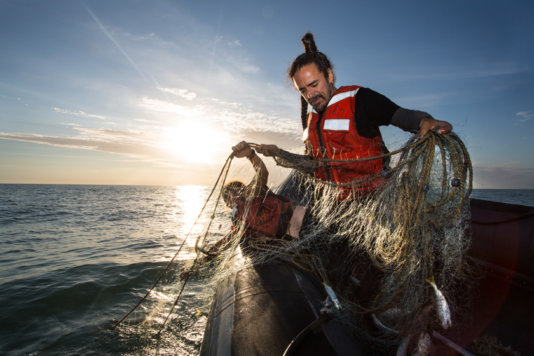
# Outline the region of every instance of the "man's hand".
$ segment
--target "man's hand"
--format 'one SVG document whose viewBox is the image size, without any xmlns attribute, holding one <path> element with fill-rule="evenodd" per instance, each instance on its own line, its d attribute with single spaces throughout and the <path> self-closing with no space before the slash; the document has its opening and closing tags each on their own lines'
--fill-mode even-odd
<svg viewBox="0 0 534 356">
<path fill-rule="evenodd" d="M 239 142 L 237 145 L 232 147 L 235 157 L 240 158 L 244 157 L 248 157 L 250 158 L 254 153 L 254 152 L 248 143 L 244 141 Z"/>
<path fill-rule="evenodd" d="M 444 134 L 452 132 L 452 126 L 449 122 L 437 120 L 429 117 L 426 117 L 421 120 L 419 124 L 420 132 L 420 137 L 425 136 L 430 130 L 434 130 L 438 134 Z"/>
<path fill-rule="evenodd" d="M 280 151 L 280 150 L 276 145 L 270 144 L 260 144 L 262 145 L 258 145 L 256 148 L 257 151 L 265 156 L 275 156 L 279 155 Z"/>
</svg>

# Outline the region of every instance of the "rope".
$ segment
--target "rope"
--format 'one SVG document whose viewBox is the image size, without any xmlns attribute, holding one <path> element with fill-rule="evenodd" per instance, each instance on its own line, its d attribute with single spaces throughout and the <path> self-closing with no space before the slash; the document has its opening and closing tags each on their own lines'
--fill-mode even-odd
<svg viewBox="0 0 534 356">
<path fill-rule="evenodd" d="M 227 159 L 214 185 L 199 215 L 195 221 L 194 226 L 202 214 L 203 211 L 210 199 L 218 184 L 220 178 L 224 171 L 224 177 L 221 184 L 225 183 L 234 154 L 232 153 Z M 158 335 L 159 336 L 163 330 L 174 309 L 178 303 L 180 299 L 191 274 L 186 274 L 180 290 L 172 306 L 160 328 Z M 213 221 L 215 216 L 215 212 L 220 200 L 222 193 L 222 189 L 221 189 L 217 198 L 214 209 L 207 227 L 206 232 L 202 241 L 204 242 L 208 234 L 210 226 Z M 197 246 L 200 239 L 200 236 L 196 239 L 195 248 L 197 254 L 195 259 L 193 263 L 192 269 L 193 271 L 198 263 L 199 265 L 199 258 L 200 252 L 205 251 Z"/>
<path fill-rule="evenodd" d="M 202 215 L 209 201 L 219 182 L 224 171 L 225 175 L 223 181 L 223 183 L 226 179 L 231 162 L 233 158 L 233 153 L 227 159 L 207 199 L 200 212 L 195 220 L 186 236 L 183 240 L 175 254 L 167 264 L 165 268 L 162 272 L 158 277 L 151 287 L 146 293 L 133 308 L 120 319 L 113 327 L 114 329 L 119 325 L 135 311 L 147 298 L 154 289 L 159 283 L 164 276 L 169 270 L 172 264 L 178 256 L 182 249 L 185 244 L 189 238 L 194 227 Z M 181 295 L 189 276 L 186 277 L 184 282 L 180 291 L 177 299 L 171 310 L 171 313 L 177 302 L 177 301 Z M 213 220 L 214 214 L 212 214 L 211 220 Z M 168 318 L 170 313 L 165 320 L 164 325 Z M 217 202 L 218 203 L 220 197 L 220 193 Z M 197 247 L 197 242 L 194 246 Z M 194 263 L 196 263 L 196 258 Z M 198 252 L 197 257 L 198 259 Z"/>
<path fill-rule="evenodd" d="M 471 160 L 463 142 L 454 133 L 444 134 L 438 134 L 430 130 L 422 139 L 414 135 L 403 148 L 376 156 L 345 160 L 337 159 L 313 159 L 324 167 L 331 167 L 331 163 L 343 163 L 348 164 L 382 159 L 402 154 L 396 166 L 387 171 L 372 175 L 369 175 L 362 179 L 341 183 L 323 180 L 316 177 L 305 169 L 299 169 L 299 166 L 309 166 L 309 156 L 301 156 L 302 163 L 294 161 L 289 164 L 280 159 L 280 155 L 273 156 L 277 164 L 285 167 L 294 168 L 315 182 L 325 185 L 335 187 L 359 186 L 385 176 L 390 177 L 406 167 L 411 167 L 411 173 L 415 168 L 414 163 L 423 155 L 425 155 L 424 166 L 421 172 L 422 178 L 419 185 L 415 208 L 420 207 L 421 202 L 424 198 L 423 191 L 429 182 L 435 147 L 439 149 L 441 157 L 443 177 L 440 197 L 435 203 L 430 204 L 430 208 L 436 208 L 450 202 L 458 191 L 463 198 L 457 206 L 462 206 L 463 200 L 467 199 L 472 190 L 472 180 L 473 174 Z M 452 190 L 444 197 L 447 187 L 447 164 L 445 146 L 449 149 L 455 179 L 461 184 Z M 457 217 L 461 213 L 457 211 L 450 219 Z M 259 147 L 257 143 L 248 143 L 252 147 Z M 463 183 L 466 177 L 468 180 L 467 188 Z M 409 177 L 414 175 L 408 173 Z"/>
<path fill-rule="evenodd" d="M 306 186 L 302 189 L 313 197 L 311 211 L 318 215 L 321 224 L 308 234 L 310 240 L 298 242 L 282 255 L 291 255 L 286 259 L 312 273 L 322 282 L 331 276 L 332 269 L 341 266 L 340 272 L 347 271 L 351 273 L 351 261 L 362 251 L 366 252 L 372 262 L 384 276 L 379 282 L 379 289 L 368 305 L 353 303 L 349 296 L 354 295 L 354 289 L 344 280 L 337 280 L 336 292 L 353 312 L 360 314 L 380 313 L 392 308 L 399 308 L 404 311 L 393 321 L 395 328 L 403 332 L 425 329 L 438 318 L 428 313 L 417 314 L 426 307 L 435 303 L 432 287 L 424 280 L 435 280 L 443 294 L 454 293 L 455 283 L 464 277 L 465 252 L 469 242 L 462 229 L 462 220 L 472 188 L 472 164 L 465 145 L 454 133 L 439 135 L 431 131 L 422 138 L 414 136 L 400 149 L 377 156 L 346 160 L 321 158 L 312 160 L 309 156 L 283 153 L 277 154 L 273 157 L 277 164 L 300 172 L 305 179 L 315 185 Z M 319 179 L 308 169 L 311 161 L 318 163 L 316 167 L 337 168 L 346 164 L 390 158 L 395 155 L 399 155 L 395 165 L 385 173 L 373 174 L 351 182 L 336 183 Z M 387 177 L 388 184 L 363 199 L 340 203 L 333 196 L 339 187 L 362 185 L 375 179 Z M 348 241 L 347 260 L 331 261 L 336 266 L 327 266 L 321 258 L 320 248 L 336 241 Z"/>
<path fill-rule="evenodd" d="M 279 165 L 293 167 L 312 183 L 321 183 L 314 187 L 302 187 L 317 198 L 309 208 L 318 220 L 306 234 L 295 240 L 260 239 L 250 238 L 247 242 L 251 251 L 246 251 L 251 263 L 260 263 L 282 258 L 310 272 L 320 281 L 334 288 L 350 315 L 384 312 L 392 308 L 408 306 L 394 325 L 401 333 L 430 325 L 435 317 L 426 313 L 421 318 L 417 317 L 417 311 L 431 302 L 432 295 L 424 279 L 434 279 L 434 275 L 445 295 L 447 291 L 443 275 L 437 275 L 435 269 L 436 263 L 447 273 L 456 274 L 458 270 L 451 268 L 458 254 L 451 257 L 445 267 L 441 266 L 446 247 L 439 246 L 446 240 L 435 240 L 434 233 L 445 230 L 460 218 L 472 187 L 472 168 L 468 153 L 460 139 L 455 134 L 439 135 L 431 132 L 422 138 L 414 136 L 400 149 L 377 156 L 352 160 L 324 159 L 312 160 L 325 167 L 337 167 L 351 163 L 385 159 L 399 154 L 398 162 L 384 174 L 373 174 L 354 181 L 337 184 L 319 179 L 300 167 L 310 167 L 310 157 L 302 155 L 297 161 L 298 154 L 287 166 L 278 155 L 273 157 Z M 370 305 L 361 305 L 351 299 L 355 291 L 344 285 L 333 285 L 328 281 L 349 285 L 350 281 L 340 280 L 337 274 L 351 268 L 362 249 L 367 253 L 371 261 L 385 276 L 383 281 L 376 280 L 380 287 L 376 297 L 370 300 Z M 331 198 L 338 187 L 364 184 L 377 178 L 387 178 L 388 184 L 370 197 L 342 203 Z M 205 247 L 222 195 L 222 188 L 218 195 L 205 232 L 197 236 L 195 244 L 196 257 L 189 272 L 197 270 L 202 263 L 201 254 L 213 257 L 212 250 Z M 233 154 L 227 159 L 193 227 L 198 221 L 218 186 L 226 182 Z M 177 252 L 152 287 L 135 307 L 118 322 L 116 326 L 129 316 L 147 297 L 167 272 L 191 234 L 192 227 Z M 343 254 L 329 262 L 329 244 L 347 240 L 347 260 Z M 191 273 L 187 273 L 171 308 L 161 326 L 157 336 L 162 332 L 180 300 Z M 236 247 L 247 230 L 246 224 L 239 224 L 228 239 L 228 246 Z M 287 347 L 287 354 L 291 353 L 312 326 Z M 435 161 L 440 161 L 441 183 L 435 176 Z M 222 274 L 231 272 L 226 264 L 219 264 Z M 377 238 L 376 229 L 387 230 L 383 237 Z M 328 263 L 339 264 L 339 271 Z M 431 185 L 433 195 L 427 194 Z M 249 143 L 253 149 L 259 144 Z"/>
</svg>

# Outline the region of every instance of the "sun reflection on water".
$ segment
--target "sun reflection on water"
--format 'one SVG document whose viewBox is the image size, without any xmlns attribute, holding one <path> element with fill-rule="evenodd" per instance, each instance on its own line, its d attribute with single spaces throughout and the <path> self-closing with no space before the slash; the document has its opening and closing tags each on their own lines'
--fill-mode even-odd
<svg viewBox="0 0 534 356">
<path fill-rule="evenodd" d="M 200 237 L 202 241 L 209 244 L 213 243 L 223 236 L 230 230 L 231 222 L 226 206 L 220 201 L 216 212 L 214 212 L 214 206 L 217 199 L 217 192 L 213 193 L 209 202 L 205 204 L 210 192 L 210 187 L 189 185 L 190 186 L 177 186 L 174 193 L 175 207 L 172 213 L 174 222 L 173 234 L 177 237 L 181 246 L 183 239 L 187 239 L 185 243 L 184 248 L 180 253 L 177 260 L 192 260 L 197 256 L 194 247 L 197 240 Z M 211 221 L 213 215 L 215 220 Z M 206 233 L 209 227 L 209 234 Z M 204 205 L 206 206 L 202 212 Z"/>
<path fill-rule="evenodd" d="M 176 199 L 180 201 L 179 205 L 182 209 L 179 215 L 179 221 L 181 228 L 181 233 L 185 235 L 192 229 L 191 233 L 196 234 L 202 232 L 201 218 L 193 228 L 194 224 L 205 202 L 206 194 L 205 186 L 179 186 L 175 193 Z"/>
</svg>

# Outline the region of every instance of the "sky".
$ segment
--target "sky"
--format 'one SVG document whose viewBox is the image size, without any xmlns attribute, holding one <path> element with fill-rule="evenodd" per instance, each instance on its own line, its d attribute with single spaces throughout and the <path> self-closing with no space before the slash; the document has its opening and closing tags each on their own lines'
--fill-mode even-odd
<svg viewBox="0 0 534 356">
<path fill-rule="evenodd" d="M 405 108 L 426 111 L 437 119 L 449 121 L 468 149 L 474 168 L 474 188 L 534 189 L 534 1 L 457 0 L 445 1 L 348 1 L 164 0 L 84 0 L 0 0 L 0 183 L 105 184 L 180 185 L 188 184 L 213 185 L 234 144 L 242 140 L 257 143 L 272 143 L 290 151 L 302 153 L 299 95 L 285 74 L 292 60 L 303 51 L 300 40 L 307 31 L 313 32 L 318 49 L 328 55 L 334 66 L 337 85 L 361 85 L 379 92 Z M 390 150 L 398 149 L 410 136 L 396 127 L 385 127 L 382 132 Z M 271 178 L 275 182 L 283 173 L 276 172 Z"/>
</svg>

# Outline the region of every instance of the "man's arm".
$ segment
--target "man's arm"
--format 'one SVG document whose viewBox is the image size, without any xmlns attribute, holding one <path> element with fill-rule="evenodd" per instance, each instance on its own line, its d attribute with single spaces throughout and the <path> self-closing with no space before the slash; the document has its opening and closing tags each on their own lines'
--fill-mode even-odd
<svg viewBox="0 0 534 356">
<path fill-rule="evenodd" d="M 405 108 L 398 108 L 391 121 L 392 124 L 406 131 L 414 133 L 418 132 L 422 138 L 428 131 L 433 130 L 439 134 L 444 134 L 452 131 L 452 125 L 448 122 L 434 119 L 430 114 L 421 111 L 404 109 Z"/>
<path fill-rule="evenodd" d="M 261 159 L 250 146 L 247 142 L 243 141 L 231 148 L 234 152 L 235 157 L 239 158 L 246 157 L 250 161 L 254 168 L 256 173 L 254 177 L 251 182 L 247 185 L 245 193 L 245 198 L 253 198 L 262 195 L 267 185 L 268 177 L 268 171 L 264 163 Z"/>
<path fill-rule="evenodd" d="M 312 174 L 318 165 L 318 161 L 311 159 L 311 157 L 307 155 L 302 155 L 294 153 L 289 152 L 281 149 L 275 145 L 271 144 L 261 144 L 256 147 L 257 151 L 265 156 L 272 156 L 275 160 L 277 164 L 287 168 L 297 169 L 302 172 Z"/>
<path fill-rule="evenodd" d="M 361 88 L 357 96 L 355 109 L 359 116 L 357 126 L 359 133 L 366 137 L 374 137 L 377 133 L 373 131 L 373 127 L 391 124 L 405 131 L 415 133 L 419 132 L 420 136 L 424 136 L 429 130 L 435 130 L 439 134 L 443 134 L 452 131 L 452 125 L 445 121 L 436 120 L 428 113 L 421 111 L 402 108 L 383 95 L 368 88 Z"/>
</svg>

